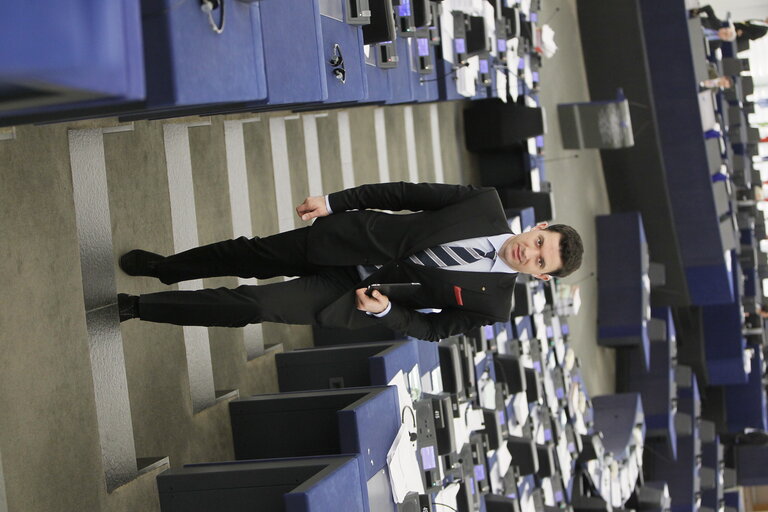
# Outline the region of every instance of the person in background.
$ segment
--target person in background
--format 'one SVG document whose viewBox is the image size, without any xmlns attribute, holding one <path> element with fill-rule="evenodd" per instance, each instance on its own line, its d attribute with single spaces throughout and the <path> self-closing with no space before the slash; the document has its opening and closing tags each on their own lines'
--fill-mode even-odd
<svg viewBox="0 0 768 512">
<path fill-rule="evenodd" d="M 708 38 L 720 39 L 724 41 L 734 41 L 755 40 L 765 36 L 768 31 L 768 17 L 764 20 L 749 20 L 742 22 L 728 23 L 727 25 L 716 16 L 710 5 L 706 5 L 690 11 L 691 16 L 699 16 Z"/>
</svg>

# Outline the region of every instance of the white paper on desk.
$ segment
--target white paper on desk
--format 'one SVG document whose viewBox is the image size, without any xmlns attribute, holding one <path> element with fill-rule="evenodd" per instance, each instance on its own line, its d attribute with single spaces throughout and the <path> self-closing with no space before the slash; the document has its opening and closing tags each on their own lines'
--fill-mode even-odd
<svg viewBox="0 0 768 512">
<path fill-rule="evenodd" d="M 501 444 L 499 448 L 496 450 L 497 460 L 499 467 L 499 472 L 502 477 L 506 474 L 510 466 L 512 461 L 512 457 L 507 447 L 507 442 Z"/>
<path fill-rule="evenodd" d="M 472 56 L 467 61 L 467 65 L 458 69 L 456 74 L 457 76 L 457 89 L 458 93 L 466 97 L 472 97 L 476 95 L 476 91 L 477 79 L 479 71 L 479 56 Z"/>
<path fill-rule="evenodd" d="M 536 512 L 536 506 L 533 497 L 533 490 L 528 480 L 524 480 L 521 491 L 519 493 L 519 500 L 520 504 L 521 512 Z"/>
<path fill-rule="evenodd" d="M 547 58 L 551 58 L 555 54 L 557 50 L 557 46 L 554 39 L 555 34 L 553 29 L 547 24 L 544 24 L 541 29 L 540 46 L 542 50 L 543 55 Z"/>
<path fill-rule="evenodd" d="M 556 452 L 558 459 L 562 478 L 565 483 L 571 480 L 571 455 L 568 449 L 566 437 L 562 435 L 556 446 Z"/>
<path fill-rule="evenodd" d="M 478 382 L 479 399 L 480 407 L 488 409 L 496 410 L 496 389 L 494 381 L 490 379 L 488 374 L 486 372 Z"/>
<path fill-rule="evenodd" d="M 494 462 L 490 469 L 490 481 L 491 489 L 493 494 L 503 494 L 504 489 L 504 485 L 503 476 L 500 472 L 500 467 L 498 462 Z"/>
<path fill-rule="evenodd" d="M 507 103 L 507 76 L 503 71 L 496 69 L 496 86 L 497 96 L 503 101 L 501 102 Z"/>
<path fill-rule="evenodd" d="M 412 401 L 406 381 L 406 377 L 401 369 L 388 384 L 397 388 L 398 399 L 399 403 L 399 410 L 401 415 L 403 414 L 403 410 L 409 407 L 412 407 Z M 413 426 L 409 424 L 409 426 Z"/>
<path fill-rule="evenodd" d="M 546 477 L 542 479 L 540 487 L 542 489 L 544 496 L 544 501 L 547 506 L 555 506 L 554 493 L 551 478 Z"/>
<path fill-rule="evenodd" d="M 490 53 L 493 57 L 498 55 L 498 47 L 496 33 L 496 27 L 495 10 L 490 2 L 482 2 L 482 15 L 484 22 L 484 26 L 487 39 L 490 39 L 491 49 Z"/>
<path fill-rule="evenodd" d="M 529 137 L 527 141 L 526 142 L 528 145 L 528 154 L 530 155 L 534 155 L 538 153 L 538 149 L 536 146 L 536 137 Z"/>
<path fill-rule="evenodd" d="M 420 399 L 422 391 L 421 385 L 420 370 L 418 363 L 414 365 L 414 366 L 408 374 L 408 385 L 409 393 L 411 398 L 411 402 L 415 401 Z"/>
<path fill-rule="evenodd" d="M 469 430 L 472 431 L 477 431 L 484 430 L 485 427 L 483 411 L 480 409 L 475 409 L 469 408 L 467 411 L 466 423 Z"/>
<path fill-rule="evenodd" d="M 515 414 L 515 418 L 518 425 L 523 425 L 527 420 L 530 413 L 529 404 L 527 400 L 527 396 L 526 392 L 520 392 L 516 393 L 513 399 L 513 409 Z"/>
<path fill-rule="evenodd" d="M 454 49 L 454 23 L 451 9 L 444 8 L 440 16 L 440 35 L 442 43 L 441 46 L 444 60 L 450 63 L 455 63 L 455 57 L 453 53 Z"/>
<path fill-rule="evenodd" d="M 523 74 L 522 78 L 523 78 L 526 85 L 529 89 L 533 87 L 533 75 L 530 63 L 530 57 L 526 55 L 524 59 L 525 59 L 525 66 L 523 70 Z"/>
<path fill-rule="evenodd" d="M 427 373 L 421 376 L 421 389 L 423 393 L 434 394 L 432 386 L 432 381 L 431 372 L 427 372 Z"/>
<path fill-rule="evenodd" d="M 540 173 L 538 167 L 531 169 L 530 174 L 530 178 L 532 191 L 537 192 L 541 192 L 541 182 Z"/>
<path fill-rule="evenodd" d="M 448 510 L 452 509 L 456 510 L 458 509 L 458 505 L 456 497 L 460 487 L 459 483 L 453 482 L 438 492 L 435 497 L 435 502 L 448 506 Z M 441 509 L 446 507 L 437 507 Z"/>
<path fill-rule="evenodd" d="M 455 444 L 454 448 L 457 453 L 460 453 L 463 445 L 469 443 L 469 438 L 470 432 L 467 423 L 467 412 L 471 406 L 468 404 L 460 404 L 459 407 L 460 414 L 458 418 L 453 418 L 455 435 Z"/>
<path fill-rule="evenodd" d="M 434 395 L 443 391 L 441 369 L 439 365 L 438 367 L 433 370 L 430 373 L 432 381 L 432 388 Z"/>
<path fill-rule="evenodd" d="M 698 92 L 698 100 L 702 125 L 702 131 L 705 132 L 714 128 L 717 123 L 715 113 L 714 97 L 712 91 L 708 90 Z"/>
<path fill-rule="evenodd" d="M 416 443 L 409 440 L 408 429 L 402 425 L 387 455 L 387 461 L 393 498 L 396 503 L 402 503 L 409 492 L 416 492 L 423 495 L 425 491 L 422 481 L 421 473 L 416 456 Z"/>
<path fill-rule="evenodd" d="M 367 486 L 370 508 L 369 512 L 392 512 L 397 507 L 393 502 L 389 477 L 386 468 L 383 468 L 367 481 Z"/>
</svg>

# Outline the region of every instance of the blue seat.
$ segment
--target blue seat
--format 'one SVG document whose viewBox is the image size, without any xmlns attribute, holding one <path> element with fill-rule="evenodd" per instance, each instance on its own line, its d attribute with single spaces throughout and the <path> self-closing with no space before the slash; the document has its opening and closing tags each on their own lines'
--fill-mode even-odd
<svg viewBox="0 0 768 512">
<path fill-rule="evenodd" d="M 616 100 L 558 104 L 558 115 L 561 131 L 563 147 L 567 149 L 595 148 L 608 149 L 615 149 L 635 146 L 628 100 L 624 96 L 623 91 L 619 88 Z"/>
<path fill-rule="evenodd" d="M 360 454 L 364 458 L 366 481 L 387 465 L 387 454 L 399 430 L 402 420 L 396 387 L 388 386 L 258 395 L 229 402 L 235 456 L 238 460 L 344 454 Z"/>
<path fill-rule="evenodd" d="M 230 512 L 243 512 L 257 510 L 283 510 L 287 512 L 335 512 L 339 510 L 368 511 L 369 507 L 368 495 L 362 456 L 339 455 L 333 456 L 292 458 L 198 464 L 189 465 L 162 473 L 156 478 L 161 512 L 207 512 L 213 510 L 226 510 Z"/>
<path fill-rule="evenodd" d="M 128 0 L 120 2 L 94 2 L 79 0 L 58 2 L 50 1 L 16 2 L 4 6 L 5 13 L 0 22 L 0 111 L 0 117 L 36 115 L 76 108 L 101 108 L 143 100 L 145 96 L 144 63 L 141 35 L 141 19 L 138 0 Z"/>
</svg>

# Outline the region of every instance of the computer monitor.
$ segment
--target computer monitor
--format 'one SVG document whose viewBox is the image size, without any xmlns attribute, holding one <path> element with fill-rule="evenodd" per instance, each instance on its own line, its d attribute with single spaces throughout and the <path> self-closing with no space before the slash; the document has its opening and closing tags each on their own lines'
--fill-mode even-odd
<svg viewBox="0 0 768 512">
<path fill-rule="evenodd" d="M 476 16 L 468 16 L 468 25 L 466 33 L 466 47 L 468 56 L 476 55 L 490 50 L 486 34 L 484 18 Z"/>
<path fill-rule="evenodd" d="M 431 2 L 428 0 L 411 0 L 412 4 L 412 13 L 415 27 L 422 28 L 433 25 L 431 6 L 430 7 Z"/>
<path fill-rule="evenodd" d="M 459 344 L 445 342 L 449 340 L 445 340 L 438 346 L 443 387 L 443 390 L 449 393 L 464 395 L 464 376 L 462 368 L 462 363 Z"/>
<path fill-rule="evenodd" d="M 371 13 L 370 18 L 370 24 L 362 26 L 364 44 L 372 44 L 392 41 L 396 38 L 395 19 L 395 15 L 391 0 L 369 0 Z"/>
</svg>

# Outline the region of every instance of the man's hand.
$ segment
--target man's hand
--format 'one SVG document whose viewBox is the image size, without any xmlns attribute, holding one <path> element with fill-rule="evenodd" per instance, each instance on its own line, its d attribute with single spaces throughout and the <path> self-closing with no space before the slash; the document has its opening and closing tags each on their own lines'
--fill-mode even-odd
<svg viewBox="0 0 768 512">
<path fill-rule="evenodd" d="M 371 296 L 366 295 L 366 288 L 360 288 L 356 290 L 356 306 L 358 310 L 375 314 L 383 312 L 389 304 L 389 298 L 377 290 L 373 291 Z"/>
<path fill-rule="evenodd" d="M 302 220 L 307 221 L 315 218 L 329 215 L 324 196 L 311 196 L 306 198 L 304 202 L 297 207 L 296 211 L 298 215 Z"/>
</svg>

